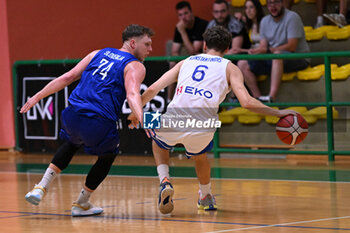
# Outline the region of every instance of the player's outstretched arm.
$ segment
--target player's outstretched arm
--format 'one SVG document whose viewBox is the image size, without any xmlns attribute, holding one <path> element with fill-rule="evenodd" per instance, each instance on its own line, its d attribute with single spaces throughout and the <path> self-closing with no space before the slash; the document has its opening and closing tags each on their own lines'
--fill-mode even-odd
<svg viewBox="0 0 350 233">
<path fill-rule="evenodd" d="M 144 79 L 146 71 L 144 65 L 141 63 L 137 61 L 133 61 L 128 64 L 125 68 L 124 73 L 125 87 L 127 96 L 127 100 L 132 112 L 137 119 L 138 121 L 142 123 L 143 118 L 142 117 L 143 110 L 142 109 L 142 103 L 140 93 L 140 88 L 141 84 Z"/>
<path fill-rule="evenodd" d="M 143 106 L 148 102 L 154 98 L 160 91 L 171 84 L 176 82 L 180 71 L 180 69 L 184 61 L 180 61 L 182 62 L 177 63 L 174 67 L 165 73 L 155 82 L 142 94 L 142 104 Z"/>
<path fill-rule="evenodd" d="M 58 91 L 59 91 L 73 82 L 78 79 L 79 79 L 82 73 L 88 65 L 92 59 L 98 51 L 93 51 L 80 61 L 74 68 L 55 79 L 50 82 L 41 90 L 28 100 L 22 107 L 20 111 L 20 113 L 25 113 L 37 103 L 42 99 Z"/>
<path fill-rule="evenodd" d="M 143 93 L 141 97 L 142 105 L 143 106 L 150 101 L 163 89 L 171 84 L 176 82 L 181 66 L 183 62 L 184 61 L 182 61 L 178 63 L 171 69 L 164 74 L 155 82 Z M 128 117 L 128 118 L 131 122 L 132 123 L 128 126 L 131 128 L 137 128 L 140 121 L 142 125 L 142 121 L 133 113 L 131 113 Z"/>
<path fill-rule="evenodd" d="M 231 87 L 234 93 L 238 99 L 242 107 L 243 107 L 257 113 L 267 115 L 271 115 L 275 116 L 280 117 L 291 114 L 295 115 L 296 113 L 295 111 L 289 110 L 279 110 L 271 108 L 263 104 L 259 101 L 251 96 L 248 92 L 244 85 L 243 76 L 241 72 L 238 67 L 231 63 L 228 63 L 226 71 L 227 71 L 228 78 L 229 84 Z"/>
</svg>

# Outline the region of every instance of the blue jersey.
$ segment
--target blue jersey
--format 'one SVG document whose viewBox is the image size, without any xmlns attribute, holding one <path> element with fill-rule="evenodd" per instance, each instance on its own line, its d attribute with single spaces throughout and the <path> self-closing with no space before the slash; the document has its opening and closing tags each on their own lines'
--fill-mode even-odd
<svg viewBox="0 0 350 233">
<path fill-rule="evenodd" d="M 132 54 L 112 48 L 106 48 L 99 51 L 93 58 L 82 74 L 80 83 L 78 85 L 73 91 L 68 100 L 74 109 L 76 111 L 87 116 L 98 116 L 112 120 L 117 122 L 123 104 L 126 98 L 126 92 L 124 84 L 124 69 L 129 62 L 137 60 Z"/>
</svg>

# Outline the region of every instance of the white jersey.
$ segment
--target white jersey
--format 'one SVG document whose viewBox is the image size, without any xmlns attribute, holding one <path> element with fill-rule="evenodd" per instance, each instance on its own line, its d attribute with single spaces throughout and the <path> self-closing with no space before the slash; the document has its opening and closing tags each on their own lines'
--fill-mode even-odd
<svg viewBox="0 0 350 233">
<path fill-rule="evenodd" d="M 182 64 L 178 77 L 178 81 L 176 91 L 174 96 L 167 108 L 167 112 L 162 115 L 162 124 L 161 129 L 155 131 L 155 135 L 153 138 L 160 147 L 165 149 L 169 149 L 173 146 L 179 143 L 183 144 L 186 149 L 186 155 L 197 155 L 210 150 L 211 142 L 217 127 L 214 122 L 218 119 L 217 111 L 220 103 L 222 102 L 229 91 L 226 74 L 226 69 L 227 65 L 230 61 L 221 57 L 204 54 L 188 57 Z M 196 124 L 201 122 L 203 124 Z"/>
<path fill-rule="evenodd" d="M 178 109 L 186 109 L 185 112 L 190 109 L 190 112 L 196 111 L 205 112 L 206 117 L 212 117 L 217 118 L 217 113 L 219 105 L 222 102 L 229 91 L 229 87 L 227 82 L 226 69 L 227 65 L 230 61 L 222 57 L 205 54 L 201 54 L 192 56 L 184 60 L 179 72 L 176 90 L 173 99 L 168 106 L 168 110 L 173 108 Z"/>
</svg>

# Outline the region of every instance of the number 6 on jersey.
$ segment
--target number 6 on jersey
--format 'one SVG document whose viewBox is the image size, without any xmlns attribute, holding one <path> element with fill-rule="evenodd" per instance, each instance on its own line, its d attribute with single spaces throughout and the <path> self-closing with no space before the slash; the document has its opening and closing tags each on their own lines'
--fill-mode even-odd
<svg viewBox="0 0 350 233">
<path fill-rule="evenodd" d="M 207 69 L 209 68 L 205 65 L 198 65 L 195 69 L 192 75 L 192 79 L 195 81 L 199 82 L 203 80 L 205 75 L 205 69 Z"/>
</svg>

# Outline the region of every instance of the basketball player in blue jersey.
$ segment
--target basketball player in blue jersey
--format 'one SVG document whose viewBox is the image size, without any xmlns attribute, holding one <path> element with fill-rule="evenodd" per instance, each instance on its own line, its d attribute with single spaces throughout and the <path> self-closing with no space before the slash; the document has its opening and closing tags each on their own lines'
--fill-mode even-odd
<svg viewBox="0 0 350 233">
<path fill-rule="evenodd" d="M 116 123 L 119 118 L 123 102 L 127 99 L 129 106 L 140 122 L 142 122 L 142 108 L 140 92 L 140 86 L 145 76 L 145 68 L 142 62 L 152 50 L 152 41 L 153 31 L 146 27 L 138 25 L 129 25 L 122 33 L 123 44 L 121 49 L 107 48 L 97 51 L 93 51 L 80 61 L 73 69 L 52 81 L 27 101 L 19 112 L 25 113 L 41 99 L 50 95 L 62 89 L 81 77 L 79 84 L 73 91 L 69 98 L 70 105 L 62 112 L 62 128 L 59 136 L 66 141 L 57 151 L 41 180 L 25 197 L 30 204 L 38 205 L 48 191 L 49 185 L 60 172 L 67 167 L 79 147 L 83 146 L 87 154 L 98 155 L 98 159 L 89 172 L 84 185 L 77 199 L 72 206 L 72 216 L 85 216 L 103 213 L 103 208 L 93 206 L 89 201 L 90 195 L 106 177 L 118 152 L 119 140 Z"/>
<path fill-rule="evenodd" d="M 233 63 L 223 57 L 227 51 L 232 40 L 231 35 L 226 29 L 220 26 L 216 26 L 206 30 L 204 34 L 204 50 L 207 53 L 192 56 L 180 62 L 149 87 L 142 95 L 142 105 L 144 105 L 152 99 L 159 91 L 171 84 L 177 82 L 177 88 L 173 99 L 167 107 L 167 112 L 161 117 L 168 119 L 173 116 L 178 117 L 190 115 L 190 123 L 199 120 L 218 119 L 217 112 L 220 104 L 224 99 L 227 93 L 232 90 L 239 100 L 241 106 L 255 112 L 262 114 L 280 117 L 290 114 L 297 114 L 293 111 L 272 109 L 250 96 L 244 85 L 242 73 Z M 198 208 L 206 210 L 216 210 L 217 208 L 215 199 L 211 191 L 210 174 L 210 165 L 207 159 L 207 152 L 212 148 L 212 139 L 215 132 L 215 127 L 211 129 L 182 128 L 178 126 L 170 129 L 161 128 L 152 132 L 147 131 L 153 140 L 152 144 L 154 157 L 157 165 L 157 169 L 160 181 L 159 202 L 158 206 L 161 213 L 167 214 L 173 210 L 174 206 L 172 199 L 174 192 L 173 186 L 170 182 L 169 169 L 168 165 L 169 161 L 169 150 L 174 146 L 179 143 L 183 144 L 186 150 L 186 155 L 195 159 L 195 167 L 199 183 L 199 193 Z M 132 126 L 136 127 L 139 121 L 136 115 L 131 114 L 128 119 L 132 121 Z"/>
</svg>

